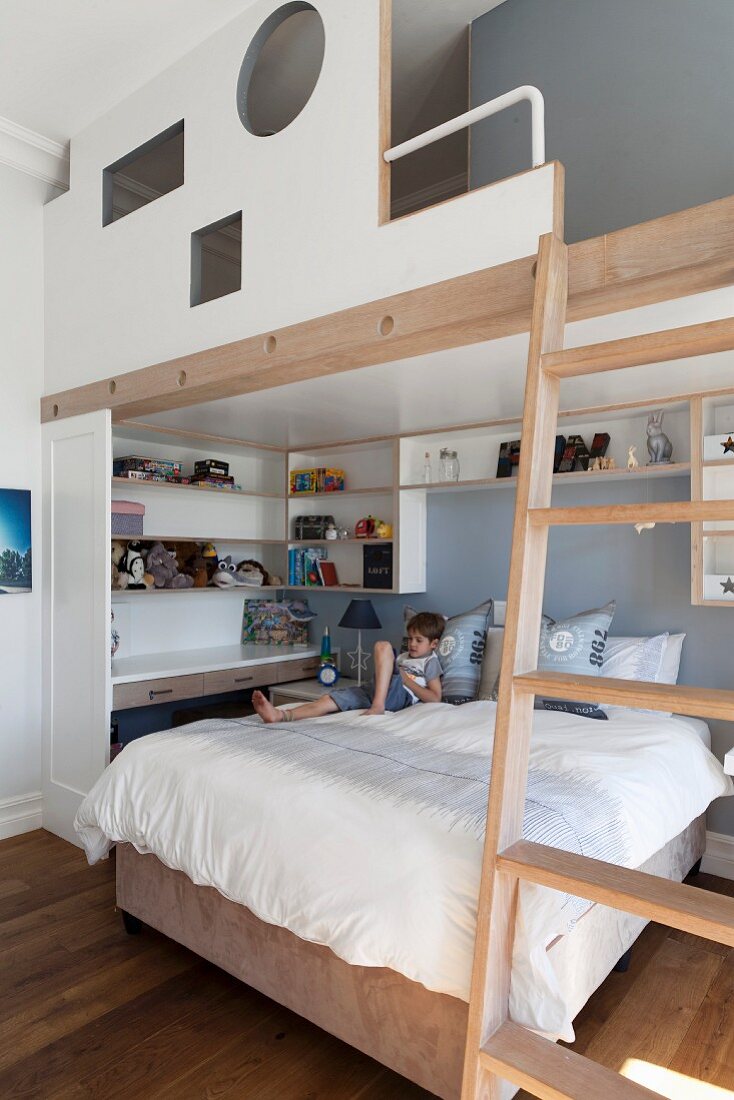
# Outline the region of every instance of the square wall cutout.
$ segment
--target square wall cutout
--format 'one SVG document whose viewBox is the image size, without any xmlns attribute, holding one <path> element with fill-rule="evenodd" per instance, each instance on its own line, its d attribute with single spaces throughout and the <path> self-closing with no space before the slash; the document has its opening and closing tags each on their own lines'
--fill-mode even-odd
<svg viewBox="0 0 734 1100">
<path fill-rule="evenodd" d="M 242 212 L 240 211 L 191 234 L 191 272 L 190 305 L 196 306 L 240 290 L 242 266 Z"/>
<path fill-rule="evenodd" d="M 104 169 L 103 174 L 103 226 L 107 226 L 184 184 L 184 119 L 176 123 Z"/>
</svg>

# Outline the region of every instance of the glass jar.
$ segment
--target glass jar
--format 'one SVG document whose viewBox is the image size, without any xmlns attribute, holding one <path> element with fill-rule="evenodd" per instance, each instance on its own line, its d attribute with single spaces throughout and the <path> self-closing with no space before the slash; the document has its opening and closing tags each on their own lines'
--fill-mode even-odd
<svg viewBox="0 0 734 1100">
<path fill-rule="evenodd" d="M 455 482 L 459 480 L 460 474 L 460 467 L 457 452 L 448 448 L 442 448 L 440 451 L 439 480 L 443 482 Z"/>
</svg>

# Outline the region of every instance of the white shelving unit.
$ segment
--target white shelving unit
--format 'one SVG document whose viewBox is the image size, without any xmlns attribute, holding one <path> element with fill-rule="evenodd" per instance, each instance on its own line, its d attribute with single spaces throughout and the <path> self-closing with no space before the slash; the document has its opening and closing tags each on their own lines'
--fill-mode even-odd
<svg viewBox="0 0 734 1100">
<path fill-rule="evenodd" d="M 703 399 L 700 403 L 700 423 L 699 452 L 696 456 L 696 479 L 702 500 L 734 500 L 734 446 L 729 440 L 734 441 L 734 392 Z M 692 531 L 694 601 L 708 606 L 721 606 L 734 605 L 734 522 L 709 522 L 697 525 L 697 530 Z"/>
</svg>

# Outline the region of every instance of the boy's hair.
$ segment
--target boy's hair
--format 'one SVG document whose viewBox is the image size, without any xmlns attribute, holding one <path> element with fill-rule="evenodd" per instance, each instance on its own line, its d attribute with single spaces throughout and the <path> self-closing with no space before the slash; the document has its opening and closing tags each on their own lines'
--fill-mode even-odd
<svg viewBox="0 0 734 1100">
<path fill-rule="evenodd" d="M 446 623 L 444 617 L 437 613 L 424 611 L 415 615 L 407 622 L 406 629 L 406 633 L 419 633 L 430 641 L 438 641 L 441 637 L 444 631 Z"/>
</svg>

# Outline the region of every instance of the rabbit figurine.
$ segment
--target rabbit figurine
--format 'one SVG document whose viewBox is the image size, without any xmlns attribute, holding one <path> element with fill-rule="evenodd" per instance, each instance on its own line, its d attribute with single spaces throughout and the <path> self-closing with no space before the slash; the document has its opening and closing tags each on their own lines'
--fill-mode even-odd
<svg viewBox="0 0 734 1100">
<path fill-rule="evenodd" d="M 663 409 L 649 414 L 647 426 L 647 447 L 650 458 L 648 464 L 670 463 L 672 452 L 672 444 L 669 438 L 662 430 L 662 424 L 664 413 Z"/>
</svg>

